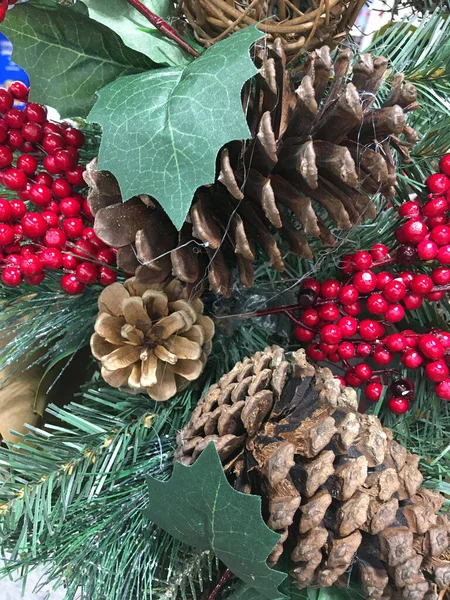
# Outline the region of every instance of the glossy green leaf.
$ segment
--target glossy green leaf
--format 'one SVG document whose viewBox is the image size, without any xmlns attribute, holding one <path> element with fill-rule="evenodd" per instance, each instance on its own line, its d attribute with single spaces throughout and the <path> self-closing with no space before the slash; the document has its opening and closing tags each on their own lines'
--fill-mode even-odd
<svg viewBox="0 0 450 600">
<path fill-rule="evenodd" d="M 167 68 L 119 79 L 100 91 L 98 100 L 89 116 L 89 120 L 102 125 L 103 133 L 99 156 L 99 169 L 112 171 L 118 181 L 125 201 L 135 195 L 146 193 L 158 200 L 177 228 L 181 228 L 197 187 L 214 182 L 217 153 L 222 146 L 231 140 L 248 138 L 250 134 L 241 103 L 242 85 L 258 71 L 250 58 L 249 48 L 262 34 L 251 26 L 214 45 L 186 67 Z"/>
<path fill-rule="evenodd" d="M 266 559 L 278 541 L 280 536 L 269 529 L 264 522 L 261 515 L 261 497 L 236 492 L 227 481 L 221 462 L 214 444 L 210 443 L 193 465 L 188 467 L 176 462 L 171 480 L 165 482 L 148 477 L 149 504 L 144 513 L 151 521 L 180 541 L 203 550 L 210 549 L 234 574 L 245 582 L 248 587 L 259 592 L 263 599 L 273 599 L 286 598 L 278 589 L 286 574 L 271 569 L 267 566 Z M 252 591 L 252 598 L 258 598 L 257 594 Z"/>
<path fill-rule="evenodd" d="M 90 17 L 108 27 L 119 35 L 124 43 L 129 47 L 144 54 L 156 63 L 166 66 L 174 66 L 187 64 L 191 59 L 179 46 L 151 25 L 147 19 L 125 0 L 82 0 L 88 8 Z M 143 0 L 143 4 L 153 12 L 170 23 L 173 16 L 173 2 L 169 0 Z"/>
<path fill-rule="evenodd" d="M 81 11 L 47 2 L 17 4 L 8 14 L 0 29 L 10 40 L 14 46 L 13 60 L 28 72 L 30 79 L 30 100 L 50 105 L 59 111 L 62 117 L 71 116 L 86 116 L 94 103 L 96 91 L 120 76 L 141 72 L 155 65 L 147 57 L 126 47 L 114 32 L 91 19 Z"/>
</svg>

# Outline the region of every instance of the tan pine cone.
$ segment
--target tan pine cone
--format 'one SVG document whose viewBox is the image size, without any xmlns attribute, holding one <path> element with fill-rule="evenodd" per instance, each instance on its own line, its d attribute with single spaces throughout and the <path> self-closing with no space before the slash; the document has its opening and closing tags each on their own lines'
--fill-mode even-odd
<svg viewBox="0 0 450 600">
<path fill-rule="evenodd" d="M 201 375 L 211 349 L 211 341 L 214 334 L 214 325 L 211 319 L 203 315 L 203 303 L 198 299 L 188 302 L 185 298 L 184 286 L 175 279 L 166 285 L 140 283 L 132 277 L 123 284 L 116 282 L 103 290 L 98 299 L 99 312 L 91 339 L 91 349 L 95 358 L 101 361 L 101 373 L 106 382 L 116 388 L 125 386 L 137 391 L 145 390 L 152 399 L 159 401 L 168 400 Z"/>
<path fill-rule="evenodd" d="M 409 161 L 409 149 L 417 140 L 417 135 L 406 123 L 405 115 L 418 107 L 416 89 L 399 75 L 393 77 L 390 93 L 381 108 L 373 109 L 388 63 L 387 58 L 362 55 L 351 70 L 351 54 L 349 49 L 340 50 L 333 65 L 328 46 L 308 54 L 302 72 L 292 74 L 286 69 L 284 51 L 276 40 L 268 57 L 262 50 L 255 58 L 260 71 L 252 86 L 245 89 L 243 100 L 252 139 L 248 142 L 233 142 L 223 149 L 218 160 L 215 185 L 201 187 L 196 193 L 184 226 L 178 233 L 157 202 L 145 195 L 122 202 L 118 185 L 111 173 L 99 172 L 95 161 L 88 167 L 85 178 L 90 187 L 89 202 L 95 217 L 94 230 L 105 243 L 119 248 L 117 259 L 119 267 L 147 282 L 162 281 L 173 274 L 199 294 L 206 278 L 214 291 L 226 297 L 231 295 L 233 281 L 232 268 L 237 267 L 240 284 L 251 287 L 254 277 L 253 262 L 257 245 L 265 251 L 273 270 L 284 271 L 283 249 L 279 247 L 275 234 L 285 241 L 291 252 L 302 258 L 312 258 L 308 238 L 317 237 L 326 245 L 334 244 L 334 237 L 319 215 L 325 211 L 336 229 L 350 229 L 362 220 L 376 216 L 370 194 L 394 195 L 396 171 L 392 148 L 405 161 Z"/>
<path fill-rule="evenodd" d="M 445 499 L 436 491 L 420 488 L 423 478 L 418 468 L 419 457 L 411 454 L 393 439 L 392 431 L 383 427 L 376 417 L 357 413 L 357 399 L 355 389 L 341 387 L 328 368 L 316 368 L 306 361 L 304 349 L 294 353 L 290 364 L 281 348 L 274 346 L 245 359 L 210 389 L 194 410 L 189 423 L 179 434 L 175 460 L 191 465 L 211 441 L 215 443 L 230 482 L 240 491 L 262 495 L 264 516 L 269 527 L 282 535 L 280 541 L 268 561 L 275 565 L 283 552 L 290 552 L 292 563 L 290 574 L 299 589 L 309 586 L 330 587 L 349 570 L 358 574 L 366 597 L 375 600 L 398 598 L 406 600 L 424 600 L 431 592 L 433 579 L 441 590 L 450 583 L 450 562 L 443 558 L 450 545 L 450 521 L 438 513 Z"/>
</svg>

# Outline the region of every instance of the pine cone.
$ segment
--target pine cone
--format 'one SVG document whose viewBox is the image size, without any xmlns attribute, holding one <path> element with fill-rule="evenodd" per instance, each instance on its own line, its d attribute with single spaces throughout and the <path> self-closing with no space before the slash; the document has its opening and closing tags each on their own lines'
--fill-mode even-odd
<svg viewBox="0 0 450 600">
<path fill-rule="evenodd" d="M 309 586 L 327 587 L 333 585 L 351 566 L 353 574 L 358 572 L 366 597 L 371 599 L 400 598 L 407 600 L 423 600 L 432 589 L 429 578 L 433 577 L 439 587 L 444 588 L 450 583 L 450 562 L 441 558 L 449 546 L 450 521 L 437 513 L 445 500 L 438 492 L 421 488 L 422 476 L 418 468 L 419 457 L 408 453 L 376 417 L 358 413 L 355 389 L 341 387 L 329 369 L 314 367 L 306 362 L 304 349 L 294 353 L 291 366 L 286 360 L 282 348 L 272 347 L 243 361 L 211 388 L 193 411 L 189 424 L 179 434 L 175 460 L 189 465 L 193 463 L 210 441 L 214 441 L 229 479 L 239 491 L 262 495 L 264 514 L 269 527 L 282 535 L 269 560 L 274 565 L 283 552 L 289 549 L 293 565 L 290 574 L 299 589 Z"/>
<path fill-rule="evenodd" d="M 197 299 L 189 302 L 183 298 L 184 288 L 176 279 L 167 285 L 143 284 L 132 278 L 123 283 L 114 283 L 103 290 L 98 299 L 99 312 L 91 339 L 91 349 L 95 358 L 102 362 L 101 373 L 106 382 L 114 387 L 128 386 L 137 391 L 145 390 L 153 400 L 165 401 L 184 389 L 192 381 L 198 378 L 202 372 L 211 349 L 211 340 L 214 334 L 214 325 L 211 319 L 203 315 L 203 303 Z"/>
<path fill-rule="evenodd" d="M 409 160 L 408 148 L 417 141 L 417 134 L 405 123 L 405 113 L 418 107 L 414 85 L 403 83 L 403 75 L 394 76 L 390 93 L 381 108 L 372 109 L 387 66 L 386 58 L 362 55 L 353 67 L 352 78 L 348 83 L 351 56 L 349 48 L 339 51 L 333 66 L 328 47 L 309 53 L 303 68 L 300 85 L 295 89 L 291 75 L 286 69 L 284 52 L 278 41 L 268 57 L 261 51 L 256 60 L 260 70 L 254 84 L 245 88 L 243 100 L 252 137 L 249 143 L 235 142 L 226 146 L 219 155 L 215 185 L 201 187 L 196 193 L 187 219 L 179 234 L 156 202 L 145 195 L 122 203 L 118 184 L 110 174 L 96 172 L 96 162 L 88 168 L 86 179 L 91 188 L 89 199 L 95 218 L 95 232 L 106 244 L 119 247 L 117 260 L 120 267 L 146 281 L 161 281 L 172 273 L 200 294 L 203 281 L 208 277 L 211 288 L 224 296 L 230 296 L 233 282 L 230 266 L 237 265 L 241 284 L 251 287 L 254 277 L 253 263 L 256 245 L 260 245 L 268 256 L 272 268 L 282 272 L 285 267 L 281 251 L 274 236 L 275 232 L 286 241 L 291 251 L 302 258 L 312 258 L 307 236 L 319 237 L 324 244 L 334 244 L 334 237 L 317 212 L 325 211 L 337 229 L 349 229 L 363 219 L 375 217 L 375 208 L 368 195 L 378 193 L 393 197 L 396 178 L 392 147 L 405 161 Z"/>
</svg>

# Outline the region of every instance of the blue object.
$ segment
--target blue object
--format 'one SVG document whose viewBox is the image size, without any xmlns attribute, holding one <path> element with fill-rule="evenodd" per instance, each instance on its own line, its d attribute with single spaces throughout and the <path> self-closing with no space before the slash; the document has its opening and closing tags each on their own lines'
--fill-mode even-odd
<svg viewBox="0 0 450 600">
<path fill-rule="evenodd" d="M 29 79 L 25 71 L 11 60 L 12 50 L 12 44 L 4 35 L 0 33 L 0 87 L 6 88 L 14 81 L 21 81 L 29 87 Z"/>
</svg>

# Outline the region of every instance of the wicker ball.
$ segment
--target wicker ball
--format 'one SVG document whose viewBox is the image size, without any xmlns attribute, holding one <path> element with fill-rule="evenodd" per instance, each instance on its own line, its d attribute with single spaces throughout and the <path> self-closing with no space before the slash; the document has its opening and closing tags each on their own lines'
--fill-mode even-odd
<svg viewBox="0 0 450 600">
<path fill-rule="evenodd" d="M 237 30 L 260 22 L 259 29 L 267 34 L 269 43 L 277 38 L 281 38 L 285 52 L 291 59 L 305 50 L 310 50 L 325 44 L 333 46 L 344 40 L 353 25 L 360 10 L 364 4 L 364 0 L 320 0 L 319 5 L 311 0 L 177 0 L 179 12 L 189 23 L 198 41 L 207 47 Z"/>
</svg>

